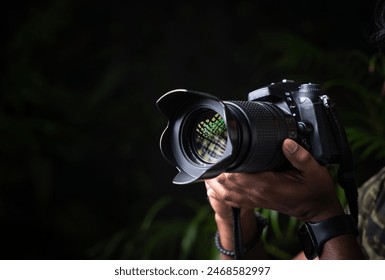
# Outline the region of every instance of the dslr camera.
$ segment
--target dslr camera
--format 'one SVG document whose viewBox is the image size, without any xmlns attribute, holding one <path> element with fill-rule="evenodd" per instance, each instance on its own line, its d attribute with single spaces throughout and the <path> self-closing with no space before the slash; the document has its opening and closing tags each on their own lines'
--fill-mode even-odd
<svg viewBox="0 0 385 280">
<path fill-rule="evenodd" d="M 282 170 L 291 167 L 282 152 L 282 144 L 285 138 L 291 138 L 307 149 L 318 162 L 323 165 L 339 163 L 341 155 L 341 136 L 346 143 L 345 135 L 341 135 L 342 129 L 329 98 L 318 84 L 309 83 L 301 84 L 288 80 L 284 80 L 253 91 L 249 93 L 247 101 L 223 101 L 210 94 L 181 89 L 173 90 L 163 95 L 157 102 L 157 107 L 168 119 L 168 124 L 161 137 L 160 148 L 163 155 L 179 171 L 172 182 L 176 184 L 186 184 L 215 177 L 224 172 L 241 172 L 252 173 L 270 170 Z"/>
</svg>

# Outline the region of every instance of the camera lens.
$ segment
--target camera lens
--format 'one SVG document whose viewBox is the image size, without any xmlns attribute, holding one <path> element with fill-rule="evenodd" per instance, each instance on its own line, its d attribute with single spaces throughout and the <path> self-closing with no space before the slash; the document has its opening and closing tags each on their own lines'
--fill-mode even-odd
<svg viewBox="0 0 385 280">
<path fill-rule="evenodd" d="M 193 131 L 192 134 L 192 146 L 196 157 L 206 163 L 212 164 L 217 162 L 221 159 L 224 154 L 226 148 L 227 142 L 227 127 L 223 119 L 220 114 L 213 110 L 207 110 L 197 118 L 195 122 L 192 126 Z"/>
<path fill-rule="evenodd" d="M 297 129 L 295 121 L 292 115 L 273 103 L 256 101 L 223 101 L 214 96 L 203 93 L 180 90 L 176 90 L 167 94 L 157 103 L 162 112 L 169 118 L 169 124 L 162 134 L 161 143 L 161 150 L 163 154 L 172 164 L 176 166 L 179 172 L 172 181 L 177 184 L 184 184 L 203 179 L 212 178 L 224 172 L 238 172 L 251 173 L 278 169 L 286 164 L 281 148 L 283 140 L 289 137 L 295 139 Z"/>
</svg>

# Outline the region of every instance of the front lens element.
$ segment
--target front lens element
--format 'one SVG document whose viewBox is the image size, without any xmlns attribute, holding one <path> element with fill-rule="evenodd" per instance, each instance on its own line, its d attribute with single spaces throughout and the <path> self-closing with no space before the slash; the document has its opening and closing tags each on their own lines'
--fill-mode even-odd
<svg viewBox="0 0 385 280">
<path fill-rule="evenodd" d="M 215 163 L 219 161 L 224 154 L 226 148 L 227 140 L 227 128 L 225 123 L 222 117 L 216 112 L 212 110 L 207 110 L 206 112 L 199 116 L 196 122 L 193 126 L 193 134 L 192 145 L 197 157 L 204 162 L 209 163 Z"/>
</svg>

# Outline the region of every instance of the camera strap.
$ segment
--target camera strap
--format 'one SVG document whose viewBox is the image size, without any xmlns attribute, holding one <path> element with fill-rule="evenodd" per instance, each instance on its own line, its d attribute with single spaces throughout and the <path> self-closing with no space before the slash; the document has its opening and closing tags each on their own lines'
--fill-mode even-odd
<svg viewBox="0 0 385 280">
<path fill-rule="evenodd" d="M 354 167 L 353 158 L 345 131 L 340 120 L 340 118 L 334 104 L 330 100 L 327 96 L 321 96 L 322 99 L 333 130 L 341 153 L 340 164 L 337 175 L 339 184 L 344 190 L 345 196 L 347 200 L 350 212 L 357 224 L 358 221 L 358 193 L 356 185 Z"/>
<path fill-rule="evenodd" d="M 234 252 L 234 259 L 238 260 L 243 259 L 242 231 L 241 227 L 240 214 L 240 209 L 238 208 L 233 207 L 232 209 L 233 219 L 233 232 Z"/>
</svg>

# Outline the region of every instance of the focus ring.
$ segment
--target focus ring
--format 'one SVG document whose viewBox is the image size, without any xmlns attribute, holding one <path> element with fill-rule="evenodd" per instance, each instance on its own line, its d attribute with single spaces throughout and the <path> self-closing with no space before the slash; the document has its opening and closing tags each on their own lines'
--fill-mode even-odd
<svg viewBox="0 0 385 280">
<path fill-rule="evenodd" d="M 245 157 L 237 171 L 244 172 L 256 172 L 274 169 L 282 165 L 285 159 L 282 153 L 281 147 L 283 140 L 289 137 L 287 122 L 288 115 L 284 114 L 284 112 L 274 105 L 266 102 L 244 101 L 231 101 L 231 104 L 247 119 L 248 129 L 247 133 L 244 126 L 241 139 L 252 139 L 247 148 L 241 143 L 239 143 L 240 149 L 249 149 L 245 153 Z"/>
</svg>

